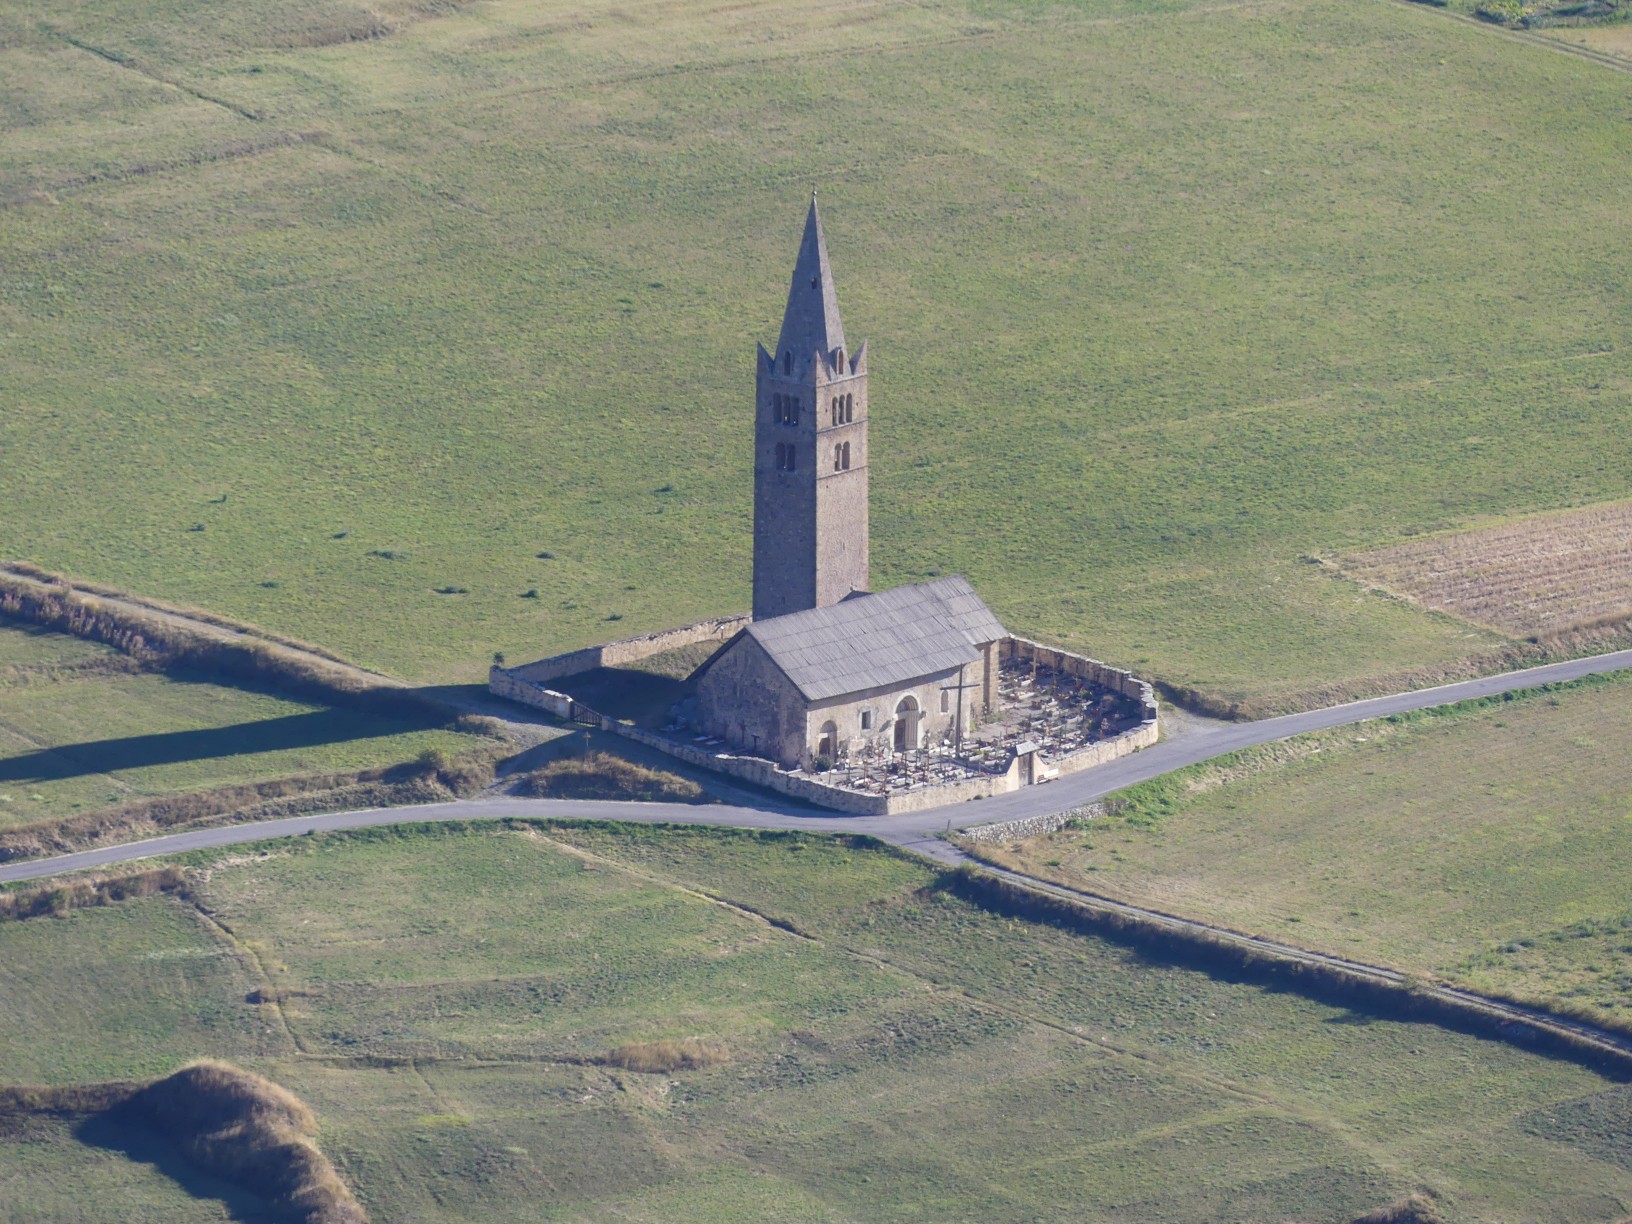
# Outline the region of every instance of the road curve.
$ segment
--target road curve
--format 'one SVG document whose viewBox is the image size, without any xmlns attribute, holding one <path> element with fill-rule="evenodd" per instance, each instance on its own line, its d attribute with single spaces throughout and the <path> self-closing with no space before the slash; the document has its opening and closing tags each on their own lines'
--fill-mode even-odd
<svg viewBox="0 0 1632 1224">
<path fill-rule="evenodd" d="M 1044 815 L 1077 807 L 1126 787 L 1223 754 L 1305 733 L 1476 698 L 1632 668 L 1632 649 L 1246 723 L 1217 725 L 1050 783 L 977 802 L 956 804 L 898 816 L 851 816 L 818 812 L 768 799 L 761 805 L 686 805 L 578 800 L 550 800 L 486 797 L 407 807 L 348 811 L 202 829 L 0 867 L 0 883 L 10 883 L 181 852 L 254 843 L 313 832 L 355 829 L 418 821 L 523 818 L 566 818 L 869 834 L 945 863 L 972 862 L 937 834 L 972 824 Z"/>
</svg>

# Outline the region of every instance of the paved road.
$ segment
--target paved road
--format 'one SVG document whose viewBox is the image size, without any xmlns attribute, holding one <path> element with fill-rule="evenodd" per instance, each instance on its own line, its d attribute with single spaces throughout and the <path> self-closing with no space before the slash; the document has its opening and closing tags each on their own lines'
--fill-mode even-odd
<svg viewBox="0 0 1632 1224">
<path fill-rule="evenodd" d="M 542 800 L 488 797 L 412 807 L 343 812 L 184 832 L 144 841 L 0 867 L 0 882 L 13 882 L 184 851 L 252 843 L 316 831 L 354 829 L 409 821 L 550 817 L 867 833 L 949 864 L 970 861 L 935 834 L 972 824 L 1048 814 L 1077 807 L 1133 784 L 1232 751 L 1304 733 L 1483 696 L 1632 668 L 1632 649 L 1249 723 L 1216 723 L 1113 762 L 1039 786 L 977 802 L 953 805 L 900 816 L 841 816 L 783 804 L 694 806 L 596 801 Z"/>
</svg>

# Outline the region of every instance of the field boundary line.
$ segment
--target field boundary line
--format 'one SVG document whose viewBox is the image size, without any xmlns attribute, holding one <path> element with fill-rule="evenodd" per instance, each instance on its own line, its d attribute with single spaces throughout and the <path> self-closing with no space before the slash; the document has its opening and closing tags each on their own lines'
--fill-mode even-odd
<svg viewBox="0 0 1632 1224">
<path fill-rule="evenodd" d="M 289 1023 L 283 1007 L 281 994 L 272 981 L 259 954 L 245 942 L 239 939 L 235 932 L 211 912 L 196 898 L 189 898 L 187 906 L 199 923 L 225 943 L 238 958 L 252 966 L 260 982 L 260 995 L 264 1005 L 271 1007 L 278 1019 L 278 1023 L 293 1050 L 299 1055 L 308 1057 L 311 1053 Z"/>
<path fill-rule="evenodd" d="M 1480 20 L 1471 16 L 1417 0 L 1393 0 L 1397 4 L 1418 10 L 1426 10 L 1439 17 L 1457 21 L 1494 34 L 1578 57 L 1618 72 L 1632 74 L 1632 62 L 1592 48 L 1569 43 L 1525 30 L 1519 30 Z"/>
<path fill-rule="evenodd" d="M 546 844 L 561 853 L 586 863 L 623 873 L 725 910 L 754 923 L 810 943 L 821 944 L 821 940 L 799 929 L 786 920 L 774 918 L 756 909 L 728 899 L 701 887 L 654 875 L 631 866 L 559 840 L 535 827 L 526 833 L 529 838 Z"/>
<path fill-rule="evenodd" d="M 358 112 L 359 117 L 399 113 L 410 110 L 468 103 L 482 103 L 510 98 L 563 94 L 575 90 L 598 90 L 643 81 L 781 64 L 837 60 L 855 56 L 882 56 L 993 40 L 1021 32 L 1013 27 L 994 25 L 989 28 L 914 39 L 829 48 L 818 46 L 807 52 L 795 51 L 696 61 L 665 68 L 641 68 L 558 84 L 515 84 L 467 94 L 455 99 L 441 97 L 420 99 Z M 1200 19 L 1216 14 L 1277 7 L 1279 0 L 1221 0 L 1165 16 L 1167 20 Z M 1136 13 L 1085 19 L 1071 24 L 1085 28 L 1126 25 L 1150 22 L 1150 15 Z M 922 12 L 937 12 L 928 5 L 912 2 L 906 5 Z M 855 3 L 844 9 L 867 9 L 875 6 Z"/>
<path fill-rule="evenodd" d="M 266 116 L 262 113 L 254 111 L 162 75 L 131 58 L 80 39 L 43 21 L 39 26 L 40 31 L 81 51 L 150 80 L 186 94 L 198 100 L 221 108 L 253 122 L 265 122 Z"/>
</svg>

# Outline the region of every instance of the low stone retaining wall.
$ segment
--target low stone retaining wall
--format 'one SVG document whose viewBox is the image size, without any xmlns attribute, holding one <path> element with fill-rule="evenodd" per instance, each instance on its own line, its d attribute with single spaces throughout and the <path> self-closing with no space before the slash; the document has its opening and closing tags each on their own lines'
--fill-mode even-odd
<svg viewBox="0 0 1632 1224">
<path fill-rule="evenodd" d="M 857 815 L 896 815 L 1009 793 L 1022 787 L 1022 757 L 1015 755 L 1004 774 L 979 776 L 932 787 L 880 795 L 788 772 L 769 759 L 712 750 L 601 716 L 568 695 L 547 687 L 544 681 L 596 667 L 631 662 L 683 645 L 728 638 L 749 622 L 748 616 L 713 619 L 665 633 L 650 634 L 509 669 L 495 665 L 490 671 L 489 689 L 496 695 L 544 710 L 564 720 L 597 721 L 601 728 L 663 751 L 676 759 L 834 810 Z M 1054 760 L 1038 757 L 1035 772 L 1042 779 L 1080 771 L 1154 744 L 1159 738 L 1156 701 L 1151 686 L 1128 673 L 1093 660 L 1023 639 L 1009 638 L 1000 645 L 1003 660 L 1031 660 L 1095 682 L 1141 702 L 1145 720 L 1137 727 Z"/>
<path fill-rule="evenodd" d="M 524 680 L 541 683 L 603 667 L 626 666 L 679 647 L 708 642 L 724 642 L 750 623 L 751 617 L 746 614 L 708 619 L 686 626 L 632 637 L 540 660 L 507 670 L 507 674 Z"/>
<path fill-rule="evenodd" d="M 1053 833 L 1065 827 L 1075 816 L 1070 812 L 1061 812 L 1010 821 L 967 827 L 960 832 L 962 836 L 974 842 L 994 844 Z"/>
<path fill-rule="evenodd" d="M 497 665 L 490 668 L 489 689 L 494 695 L 544 710 L 561 719 L 570 720 L 574 703 L 569 696 L 549 689 L 541 683 L 524 679 L 521 674 L 523 669 L 509 670 Z"/>
<path fill-rule="evenodd" d="M 1089 745 L 1072 753 L 1046 760 L 1047 766 L 1061 775 L 1077 772 L 1116 759 L 1133 751 L 1154 745 L 1159 739 L 1159 725 L 1153 712 L 1145 722 L 1108 740 Z"/>
</svg>

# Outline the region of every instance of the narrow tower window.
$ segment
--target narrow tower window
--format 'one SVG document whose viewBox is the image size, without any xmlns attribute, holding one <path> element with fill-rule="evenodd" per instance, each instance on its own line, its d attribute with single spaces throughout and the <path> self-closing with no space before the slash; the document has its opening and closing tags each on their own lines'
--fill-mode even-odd
<svg viewBox="0 0 1632 1224">
<path fill-rule="evenodd" d="M 835 446 L 834 451 L 834 471 L 838 471 L 842 470 L 842 446 Z"/>
<path fill-rule="evenodd" d="M 784 375 L 792 375 L 792 355 L 791 350 L 785 350 L 783 357 L 783 371 Z"/>
</svg>

